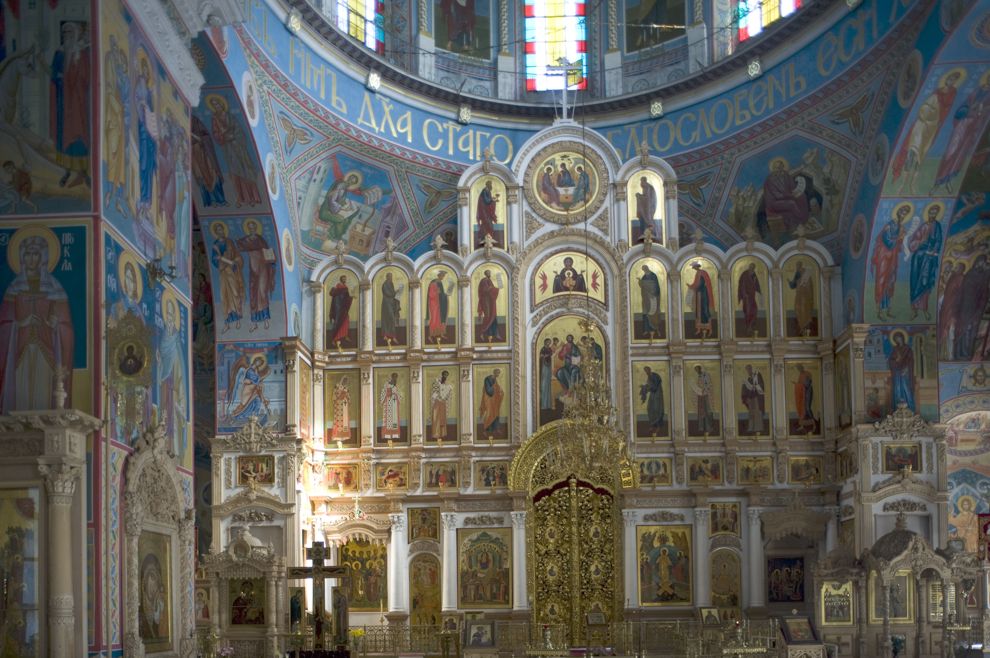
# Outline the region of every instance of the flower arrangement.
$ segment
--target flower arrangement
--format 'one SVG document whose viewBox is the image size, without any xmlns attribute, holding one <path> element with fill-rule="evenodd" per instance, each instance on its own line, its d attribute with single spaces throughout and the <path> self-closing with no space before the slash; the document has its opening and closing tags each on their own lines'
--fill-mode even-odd
<svg viewBox="0 0 990 658">
<path fill-rule="evenodd" d="M 361 628 L 355 628 L 348 631 L 350 635 L 354 640 L 359 639 L 365 636 L 365 629 Z"/>
<path fill-rule="evenodd" d="M 219 648 L 217 652 L 217 656 L 224 658 L 231 658 L 234 654 L 234 647 L 227 643 L 225 646 Z"/>
</svg>

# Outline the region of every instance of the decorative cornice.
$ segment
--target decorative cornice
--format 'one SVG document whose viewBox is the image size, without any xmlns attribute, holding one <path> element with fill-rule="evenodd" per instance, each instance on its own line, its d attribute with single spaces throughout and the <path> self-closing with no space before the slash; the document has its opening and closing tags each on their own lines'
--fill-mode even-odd
<svg viewBox="0 0 990 658">
<path fill-rule="evenodd" d="M 895 501 L 889 501 L 885 502 L 882 508 L 884 512 L 927 512 L 927 505 L 923 502 L 906 499 L 900 499 Z"/>
<path fill-rule="evenodd" d="M 467 527 L 474 526 L 503 526 L 505 523 L 505 518 L 502 516 L 484 514 L 481 515 L 463 518 L 463 526 Z"/>
<path fill-rule="evenodd" d="M 173 24 L 160 0 L 130 0 L 131 15 L 135 17 L 144 29 L 145 33 L 155 35 L 155 42 L 162 63 L 171 75 L 179 91 L 190 105 L 195 106 L 199 104 L 200 90 L 205 81 L 189 50 L 189 45 Z M 213 3 L 233 4 L 233 0 L 208 0 Z"/>
<path fill-rule="evenodd" d="M 905 404 L 901 403 L 898 409 L 881 421 L 874 423 L 872 433 L 876 435 L 887 436 L 896 441 L 912 440 L 918 437 L 924 437 L 939 438 L 944 434 L 944 430 L 930 425 L 924 418 L 907 408 Z"/>
<path fill-rule="evenodd" d="M 666 510 L 660 510 L 643 515 L 643 521 L 649 523 L 658 523 L 681 522 L 685 521 L 685 515 L 682 513 L 673 512 Z"/>
</svg>

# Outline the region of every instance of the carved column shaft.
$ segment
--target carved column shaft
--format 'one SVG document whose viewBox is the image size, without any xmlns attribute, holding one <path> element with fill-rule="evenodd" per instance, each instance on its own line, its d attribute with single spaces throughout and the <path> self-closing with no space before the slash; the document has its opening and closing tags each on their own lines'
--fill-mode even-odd
<svg viewBox="0 0 990 658">
<path fill-rule="evenodd" d="M 422 297 L 420 293 L 420 283 L 411 281 L 409 285 L 411 298 L 410 305 L 411 311 L 410 316 L 410 324 L 407 324 L 407 344 L 414 349 L 421 349 L 423 346 Z"/>
<path fill-rule="evenodd" d="M 79 465 L 64 462 L 54 465 L 41 464 L 38 469 L 44 478 L 48 501 L 47 509 L 48 519 L 48 543 L 49 547 L 48 564 L 48 618 L 50 655 L 54 658 L 75 656 L 74 638 L 75 624 L 72 573 L 72 554 L 74 546 L 72 538 L 72 506 L 81 470 Z"/>
<path fill-rule="evenodd" d="M 890 611 L 890 581 L 884 580 L 881 587 L 881 603 L 883 611 L 882 630 L 882 635 L 881 639 L 882 645 L 882 655 L 886 658 L 891 658 L 892 654 Z"/>
<path fill-rule="evenodd" d="M 528 598 L 526 574 L 527 570 L 526 541 L 526 521 L 527 511 L 512 511 L 511 515 L 513 530 L 512 540 L 513 578 L 513 610 L 528 610 Z"/>
<path fill-rule="evenodd" d="M 636 532 L 637 510 L 623 510 L 625 556 L 624 581 L 626 596 L 625 609 L 639 608 L 639 601 L 637 581 L 637 572 L 639 563 L 638 556 L 638 548 L 636 538 Z"/>
<path fill-rule="evenodd" d="M 408 597 L 406 593 L 407 578 L 408 546 L 405 521 L 407 517 L 402 513 L 389 514 L 391 525 L 391 544 L 388 563 L 389 567 L 388 577 L 389 607 L 389 612 L 406 612 L 408 608 Z"/>
<path fill-rule="evenodd" d="M 825 507 L 825 512 L 829 514 L 828 523 L 826 529 L 826 553 L 830 552 L 835 549 L 838 543 L 838 508 L 833 506 Z"/>
<path fill-rule="evenodd" d="M 472 323 L 475 309 L 472 307 L 471 298 L 471 287 L 469 278 L 466 278 L 459 283 L 460 316 L 461 325 L 459 330 L 460 336 L 458 341 L 460 346 L 471 346 L 473 343 L 473 338 Z"/>
<path fill-rule="evenodd" d="M 455 513 L 442 513 L 443 537 L 443 567 L 442 590 L 442 611 L 454 611 L 457 607 L 457 557 L 456 534 L 457 518 Z"/>
<path fill-rule="evenodd" d="M 310 290 L 313 295 L 314 332 L 313 341 L 313 348 L 317 351 L 322 351 L 325 347 L 325 326 L 324 303 L 324 294 L 323 285 L 319 283 L 310 283 Z"/>
<path fill-rule="evenodd" d="M 697 606 L 711 606 L 709 543 L 709 519 L 710 509 L 694 509 L 695 570 L 697 587 L 696 592 Z"/>
<path fill-rule="evenodd" d="M 749 524 L 747 530 L 747 535 L 749 550 L 750 589 L 748 593 L 749 608 L 760 608 L 765 606 L 764 588 L 765 584 L 765 569 L 764 564 L 761 522 L 760 517 L 762 510 L 755 508 L 749 508 L 748 513 Z"/>
<path fill-rule="evenodd" d="M 409 395 L 410 401 L 409 416 L 409 429 L 408 441 L 411 446 L 415 435 L 425 437 L 425 421 L 423 409 L 423 395 L 429 395 L 429 382 L 424 382 L 422 367 L 419 363 L 414 363 L 409 367 L 410 377 L 410 384 Z"/>
<path fill-rule="evenodd" d="M 373 296 L 370 282 L 361 282 L 360 287 L 361 319 L 361 330 L 359 333 L 359 341 L 361 350 L 368 351 L 374 349 L 374 342 L 375 328 L 373 305 Z"/>
</svg>

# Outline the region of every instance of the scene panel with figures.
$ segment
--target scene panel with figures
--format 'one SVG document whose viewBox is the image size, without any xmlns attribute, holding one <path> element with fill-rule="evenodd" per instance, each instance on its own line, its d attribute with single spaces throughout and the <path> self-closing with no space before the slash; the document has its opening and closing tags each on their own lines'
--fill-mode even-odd
<svg viewBox="0 0 990 658">
<path fill-rule="evenodd" d="M 372 285 L 374 314 L 375 346 L 388 348 L 405 346 L 408 344 L 409 282 L 408 277 L 404 271 L 396 267 L 385 267 L 376 274 Z"/>
<path fill-rule="evenodd" d="M 914 617 L 914 578 L 909 570 L 897 572 L 891 580 L 889 587 L 889 618 L 891 622 L 911 622 Z M 878 575 L 874 573 L 869 583 L 869 594 L 870 624 L 884 623 L 882 587 Z"/>
<path fill-rule="evenodd" d="M 506 208 L 506 185 L 502 180 L 494 176 L 485 176 L 475 181 L 471 188 L 470 207 L 474 211 L 473 222 L 473 249 L 485 248 L 486 242 L 486 237 L 490 236 L 492 240 L 487 240 L 493 247 L 505 249 Z"/>
<path fill-rule="evenodd" d="M 43 633 L 40 608 L 43 595 L 41 579 L 43 575 L 39 569 L 39 548 L 42 544 L 40 521 L 40 489 L 33 488 L 0 488 L 0 566 L 6 582 L 7 592 L 2 610 L 6 626 L 4 634 L 4 647 L 13 655 L 26 658 L 37 658 L 42 655 L 41 638 Z"/>
<path fill-rule="evenodd" d="M 881 420 L 903 404 L 910 410 L 921 415 L 930 421 L 938 420 L 938 404 L 939 388 L 937 362 L 938 345 L 936 327 L 929 325 L 879 326 L 870 326 L 864 346 L 863 364 L 865 392 L 865 411 L 869 421 Z"/>
<path fill-rule="evenodd" d="M 537 426 L 562 418 L 565 406 L 573 400 L 574 394 L 573 389 L 580 379 L 580 365 L 583 359 L 594 359 L 600 361 L 607 369 L 607 362 L 604 336 L 597 325 L 592 325 L 587 332 L 580 323 L 585 319 L 575 315 L 564 315 L 551 320 L 539 332 L 534 349 L 534 362 L 538 364 L 538 395 Z"/>
<path fill-rule="evenodd" d="M 372 542 L 366 539 L 351 539 L 339 548 L 339 564 L 349 570 L 349 576 L 345 582 L 348 589 L 348 605 L 350 610 L 356 612 L 377 612 L 387 605 L 387 550 L 385 545 Z"/>
<path fill-rule="evenodd" d="M 772 557 L 767 559 L 767 602 L 772 603 L 801 603 L 805 601 L 805 557 Z"/>
<path fill-rule="evenodd" d="M 357 492 L 361 490 L 362 486 L 359 466 L 354 464 L 334 464 L 324 466 L 325 475 L 323 479 L 323 488 L 331 492 L 335 491 L 341 493 Z"/>
<path fill-rule="evenodd" d="M 46 3 L 10 3 L 0 11 L 0 88 L 3 98 L 0 114 L 0 151 L 3 155 L 2 176 L 5 191 L 0 197 L 0 214 L 7 215 L 90 212 L 92 207 L 92 156 L 94 152 L 92 137 L 92 83 L 96 79 L 94 59 L 101 48 L 92 45 L 92 19 L 89 2 L 69 5 Z"/>
<path fill-rule="evenodd" d="M 285 425 L 286 403 L 286 381 L 284 375 L 285 367 L 280 342 L 247 342 L 222 344 L 218 346 L 217 359 L 217 432 L 235 432 L 253 417 L 260 425 L 280 429 Z"/>
<path fill-rule="evenodd" d="M 670 398 L 671 386 L 669 361 L 635 361 L 632 365 L 632 379 L 634 391 L 638 386 L 638 395 L 634 395 L 633 406 L 635 437 L 645 439 L 670 438 Z"/>
<path fill-rule="evenodd" d="M 423 368 L 422 377 L 424 389 L 423 400 L 424 438 L 427 443 L 440 443 L 446 441 L 458 442 L 459 438 L 459 384 L 457 376 L 458 368 L 456 364 L 445 366 L 431 366 Z"/>
<path fill-rule="evenodd" d="M 428 269 L 422 277 L 422 303 L 424 323 L 423 330 L 423 346 L 435 345 L 436 346 L 457 344 L 458 301 L 457 284 L 457 276 L 451 268 L 443 265 L 437 265 Z"/>
<path fill-rule="evenodd" d="M 56 408 L 55 388 L 60 369 L 64 372 L 63 387 L 67 395 L 64 406 L 84 410 L 92 410 L 92 377 L 89 372 L 88 329 L 89 270 L 85 259 L 90 246 L 89 229 L 85 226 L 46 224 L 20 224 L 16 227 L 0 227 L 0 248 L 4 248 L 5 258 L 0 264 L 0 286 L 4 290 L 0 310 L 0 342 L 8 356 L 0 373 L 0 413 L 7 414 L 11 411 Z"/>
<path fill-rule="evenodd" d="M 190 168 L 189 108 L 170 79 L 149 38 L 123 3 L 114 0 L 103 5 L 101 29 L 103 73 L 102 89 L 104 121 L 102 152 L 102 210 L 105 217 L 146 258 L 161 258 L 164 264 L 176 266 L 177 277 L 174 282 L 180 290 L 188 293 L 190 244 L 193 201 Z"/>
<path fill-rule="evenodd" d="M 285 323 L 286 311 L 278 253 L 279 247 L 274 220 L 269 216 L 241 218 L 215 218 L 204 224 L 210 232 L 209 246 L 218 331 L 218 338 L 222 340 L 250 339 L 258 332 L 268 330 L 273 324 L 277 327 Z"/>
<path fill-rule="evenodd" d="M 690 606 L 693 601 L 692 574 L 692 529 L 690 525 L 649 525 L 636 527 L 637 546 L 640 559 L 638 574 L 638 589 L 639 605 L 646 607 L 663 606 Z"/>
<path fill-rule="evenodd" d="M 785 262 L 782 269 L 783 287 L 783 316 L 785 335 L 791 338 L 818 338 L 820 330 L 820 313 L 819 309 L 821 272 L 817 263 L 809 256 L 794 256 Z"/>
<path fill-rule="evenodd" d="M 741 436 L 757 437 L 770 435 L 771 431 L 772 397 L 772 371 L 768 360 L 738 359 L 734 361 L 733 374 L 733 400 L 736 417 L 737 433 Z"/>
<path fill-rule="evenodd" d="M 566 295 L 576 295 L 606 304 L 606 277 L 603 269 L 599 262 L 587 254 L 574 251 L 564 251 L 548 257 L 538 267 L 532 283 L 533 306 L 537 306 L 547 300 Z"/>
<path fill-rule="evenodd" d="M 647 457 L 637 459 L 639 474 L 639 482 L 642 487 L 668 486 L 672 484 L 672 476 L 673 470 L 672 459 L 668 457 Z"/>
<path fill-rule="evenodd" d="M 873 322 L 891 321 L 896 322 L 931 322 L 937 314 L 936 287 L 943 244 L 945 204 L 939 200 L 923 205 L 920 200 L 884 199 L 878 204 L 874 226 L 864 309 L 864 319 Z"/>
<path fill-rule="evenodd" d="M 950 234 L 945 243 L 938 288 L 938 331 L 939 359 L 943 361 L 969 362 L 990 360 L 990 322 L 985 321 L 990 301 L 990 258 L 986 246 L 990 241 L 990 224 L 986 220 L 990 204 L 969 202 L 963 207 L 958 209 L 952 219 Z M 979 199 L 987 187 L 984 185 L 967 197 Z M 990 141 L 990 130 L 984 137 L 984 148 Z"/>
<path fill-rule="evenodd" d="M 264 626 L 266 617 L 266 583 L 264 578 L 245 578 L 228 581 L 229 619 L 230 626 Z M 270 615 L 275 611 L 267 611 Z"/>
<path fill-rule="evenodd" d="M 665 244 L 664 220 L 665 200 L 664 184 L 659 174 L 651 170 L 640 170 L 630 175 L 627 185 L 627 198 L 630 244 L 634 245 L 643 241 L 644 232 L 649 227 L 652 241 Z"/>
<path fill-rule="evenodd" d="M 697 361 L 684 361 L 684 378 L 685 406 L 688 436 L 701 437 L 719 436 L 721 429 L 721 383 L 720 362 L 715 360 L 701 360 Z"/>
<path fill-rule="evenodd" d="M 326 317 L 325 350 L 353 350 L 360 347 L 359 338 L 361 325 L 360 276 L 349 269 L 336 269 L 328 275 L 324 283 Z"/>
<path fill-rule="evenodd" d="M 852 581 L 827 581 L 821 584 L 820 599 L 820 617 L 823 626 L 833 626 L 852 625 L 854 617 L 854 589 Z"/>
<path fill-rule="evenodd" d="M 823 480 L 823 460 L 821 456 L 794 456 L 792 455 L 788 457 L 788 483 L 796 485 L 806 485 L 821 484 Z"/>
<path fill-rule="evenodd" d="M 508 475 L 510 462 L 504 461 L 478 461 L 474 463 L 475 469 L 475 473 L 473 483 L 475 490 L 486 490 L 503 489 L 508 487 Z"/>
<path fill-rule="evenodd" d="M 440 541 L 440 508 L 430 507 L 428 508 L 411 508 L 407 509 L 409 528 L 409 542 L 424 540 Z"/>
<path fill-rule="evenodd" d="M 429 553 L 419 553 L 410 560 L 409 569 L 409 586 L 411 610 L 410 625 L 439 627 L 441 619 L 441 567 L 439 558 Z"/>
<path fill-rule="evenodd" d="M 575 217 L 590 216 L 597 212 L 604 200 L 607 184 L 607 172 L 601 159 L 575 142 L 557 142 L 542 149 L 531 161 L 527 171 L 524 192 L 534 211 L 546 220 L 570 224 Z"/>
<path fill-rule="evenodd" d="M 731 502 L 710 503 L 709 528 L 709 535 L 722 534 L 732 534 L 738 536 L 740 535 L 740 522 L 741 512 L 739 503 Z"/>
<path fill-rule="evenodd" d="M 409 477 L 409 466 L 408 462 L 395 462 L 393 463 L 384 463 L 375 465 L 375 490 L 382 492 L 389 492 L 408 489 L 410 480 Z"/>
<path fill-rule="evenodd" d="M 740 456 L 738 459 L 738 480 L 740 485 L 769 484 L 773 483 L 774 468 L 773 457 L 769 456 Z"/>
<path fill-rule="evenodd" d="M 374 368 L 374 394 L 375 442 L 380 445 L 410 443 L 410 373 L 408 367 Z"/>
<path fill-rule="evenodd" d="M 785 365 L 785 384 L 788 425 L 787 431 L 790 436 L 816 436 L 821 434 L 822 424 L 822 407 L 821 366 L 819 361 L 787 361 Z"/>
<path fill-rule="evenodd" d="M 656 340 L 665 340 L 667 336 L 667 316 L 666 309 L 669 302 L 667 274 L 665 266 L 658 258 L 642 258 L 634 263 L 630 271 L 629 289 L 631 298 L 630 306 L 633 341 L 651 343 Z"/>
<path fill-rule="evenodd" d="M 454 0 L 438 0 L 434 5 L 434 34 L 437 47 L 455 53 L 479 59 L 489 60 L 493 57 L 492 44 L 492 0 L 476 0 L 462 3 Z"/>
<path fill-rule="evenodd" d="M 510 399 L 504 387 L 508 385 L 509 363 L 473 365 L 474 409 L 474 428 L 476 441 L 498 441 L 503 442 L 509 440 L 510 408 Z"/>
<path fill-rule="evenodd" d="M 502 609 L 511 607 L 511 574 L 512 566 L 511 556 L 512 530 L 508 528 L 489 528 L 481 530 L 460 527 L 457 531 L 458 557 L 458 607 L 469 609 Z"/>
<path fill-rule="evenodd" d="M 741 562 L 739 554 L 735 551 L 728 549 L 720 549 L 712 552 L 710 557 L 711 591 L 712 605 L 719 607 L 719 616 L 722 621 L 738 619 L 741 602 Z"/>
<path fill-rule="evenodd" d="M 333 445 L 353 447 L 359 445 L 362 434 L 361 430 L 360 393 L 361 372 L 359 368 L 343 370 L 324 370 L 324 433 L 327 449 Z"/>
<path fill-rule="evenodd" d="M 719 286 L 718 271 L 710 260 L 703 258 L 693 258 L 681 268 L 681 293 L 684 303 L 684 337 L 688 340 L 702 340 L 719 338 L 720 333 L 718 311 Z"/>
<path fill-rule="evenodd" d="M 770 293 L 768 268 L 762 260 L 754 257 L 743 257 L 733 264 L 731 279 L 733 287 L 732 294 L 732 303 L 734 311 L 734 330 L 736 338 L 742 340 L 769 337 L 769 307 Z"/>
<path fill-rule="evenodd" d="M 155 652 L 170 651 L 173 647 L 172 609 L 175 605 L 172 583 L 172 571 L 175 566 L 172 562 L 171 539 L 168 535 L 145 530 L 139 535 L 138 542 L 139 593 L 139 636 L 148 650 Z"/>
<path fill-rule="evenodd" d="M 156 301 L 155 308 L 155 320 L 156 324 L 153 399 L 153 415 L 157 421 L 164 424 L 167 436 L 171 438 L 174 453 L 182 466 L 192 470 L 192 452 L 190 448 L 190 421 L 191 397 L 189 375 L 189 309 L 170 287 L 160 287 L 155 290 Z"/>
<path fill-rule="evenodd" d="M 459 464 L 456 462 L 429 462 L 424 464 L 423 483 L 424 490 L 440 491 L 455 490 L 459 487 Z"/>
<path fill-rule="evenodd" d="M 688 486 L 712 486 L 721 485 L 724 480 L 724 466 L 722 457 L 710 456 L 697 456 L 687 458 L 688 482 Z"/>
<path fill-rule="evenodd" d="M 502 266 L 492 262 L 487 262 L 475 269 L 471 278 L 471 287 L 473 295 L 475 316 L 473 324 L 474 330 L 474 340 L 476 344 L 505 344 L 508 340 L 508 327 L 510 291 L 509 286 L 510 279 L 506 271 Z"/>
<path fill-rule="evenodd" d="M 154 304 L 154 292 L 140 258 L 107 234 L 104 241 L 106 260 L 106 299 L 108 403 L 111 409 L 109 430 L 111 439 L 130 446 L 150 423 L 152 416 L 154 374 Z"/>
</svg>

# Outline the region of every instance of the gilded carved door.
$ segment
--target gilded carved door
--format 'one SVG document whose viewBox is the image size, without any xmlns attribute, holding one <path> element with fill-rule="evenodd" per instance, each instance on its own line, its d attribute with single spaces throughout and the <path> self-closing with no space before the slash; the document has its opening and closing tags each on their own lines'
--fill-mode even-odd
<svg viewBox="0 0 990 658">
<path fill-rule="evenodd" d="M 532 559 L 531 584 L 534 619 L 537 624 L 548 624 L 565 628 L 571 646 L 583 644 L 589 613 L 601 613 L 604 623 L 617 621 L 621 597 L 622 568 L 619 562 L 621 537 L 617 531 L 617 509 L 613 493 L 572 477 L 535 493 L 532 499 L 531 550 Z"/>
</svg>

